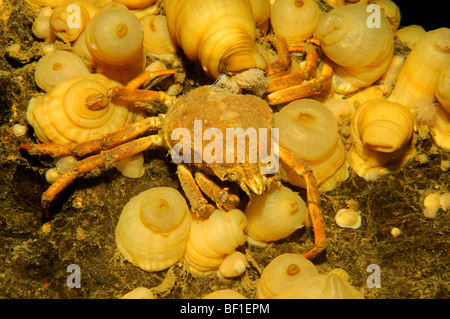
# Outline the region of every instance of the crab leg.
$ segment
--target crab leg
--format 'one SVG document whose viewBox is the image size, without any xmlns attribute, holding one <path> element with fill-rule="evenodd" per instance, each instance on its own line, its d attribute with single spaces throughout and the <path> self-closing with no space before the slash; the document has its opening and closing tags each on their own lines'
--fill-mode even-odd
<svg viewBox="0 0 450 319">
<path fill-rule="evenodd" d="M 239 203 L 239 197 L 234 194 L 229 193 L 229 188 L 222 188 L 204 174 L 198 171 L 195 175 L 195 180 L 200 189 L 220 207 L 227 211 L 228 211 L 237 207 Z"/>
<path fill-rule="evenodd" d="M 152 71 L 154 72 L 148 71 L 144 72 L 139 75 L 135 78 L 129 82 L 127 83 L 126 88 L 133 89 L 137 89 L 147 82 L 147 81 L 151 81 L 158 77 L 166 75 L 169 75 L 174 74 L 179 72 L 175 70 L 161 70 L 159 71 Z"/>
<path fill-rule="evenodd" d="M 97 139 L 87 141 L 82 143 L 70 145 L 46 144 L 20 145 L 20 148 L 26 150 L 32 155 L 50 155 L 55 157 L 60 156 L 66 156 L 71 155 L 79 157 L 92 153 L 100 151 L 114 147 L 132 139 L 137 136 L 151 129 L 158 128 L 161 126 L 161 121 L 159 117 L 149 117 L 140 121 L 133 123 L 114 132 L 102 136 Z"/>
<path fill-rule="evenodd" d="M 160 71 L 152 72 L 147 71 L 141 74 L 137 77 L 129 82 L 126 86 L 122 86 L 114 87 L 110 88 L 107 93 L 108 98 L 114 101 L 115 100 L 133 102 L 139 101 L 146 102 L 157 101 L 169 106 L 173 105 L 176 101 L 176 97 L 170 96 L 163 92 L 159 92 L 148 90 L 143 90 L 137 89 L 140 87 L 146 82 L 154 79 L 159 76 L 168 75 L 178 73 L 178 71 L 172 70 L 164 70 Z"/>
<path fill-rule="evenodd" d="M 176 102 L 177 98 L 173 96 L 170 96 L 164 92 L 160 92 L 148 90 L 135 89 L 131 89 L 126 87 L 113 87 L 108 90 L 107 94 L 109 98 L 113 101 L 118 101 L 135 102 L 139 101 L 144 102 L 148 102 L 157 101 L 162 103 L 168 107 L 172 105 Z"/>
<path fill-rule="evenodd" d="M 325 89 L 330 87 L 333 69 L 332 62 L 325 58 L 319 79 L 312 79 L 299 85 L 293 86 L 267 95 L 266 100 L 269 105 L 274 105 L 292 101 L 306 97 L 316 95 L 322 93 Z"/>
<path fill-rule="evenodd" d="M 272 35 L 267 35 L 267 39 L 274 44 L 279 57 L 279 59 L 269 64 L 269 70 L 265 77 L 269 77 L 274 75 L 286 70 L 292 63 L 292 59 L 289 53 L 289 49 L 286 41 L 284 37 L 280 36 Z"/>
<path fill-rule="evenodd" d="M 304 69 L 298 71 L 298 72 L 269 80 L 269 85 L 267 89 L 266 88 L 266 93 L 269 93 L 294 86 L 299 84 L 306 80 L 308 80 L 315 77 L 315 72 L 317 68 L 318 58 L 318 47 L 311 44 L 307 44 L 302 50 L 306 52 L 306 63 Z"/>
<path fill-rule="evenodd" d="M 62 175 L 43 193 L 41 202 L 45 218 L 50 218 L 49 211 L 49 206 L 56 196 L 78 177 L 86 173 L 99 166 L 108 166 L 122 159 L 130 157 L 152 147 L 163 145 L 163 139 L 158 135 L 150 135 L 121 145 L 109 150 L 104 151 L 97 155 L 92 156 L 77 162 L 74 167 Z"/>
<path fill-rule="evenodd" d="M 178 164 L 177 168 L 177 172 L 180 183 L 184 192 L 188 198 L 191 205 L 193 211 L 199 213 L 199 215 L 206 217 L 210 215 L 214 212 L 215 208 L 213 205 L 208 204 L 208 202 L 203 196 L 191 173 L 185 165 Z"/>
<path fill-rule="evenodd" d="M 279 149 L 279 155 L 281 160 L 294 170 L 294 171 L 305 179 L 307 187 L 307 193 L 308 209 L 312 223 L 315 239 L 315 246 L 310 250 L 302 254 L 305 258 L 313 258 L 325 249 L 326 245 L 326 237 L 324 224 L 321 211 L 317 184 L 314 176 L 312 170 L 308 168 L 306 164 L 289 151 L 284 148 L 280 144 Z"/>
<path fill-rule="evenodd" d="M 63 156 L 70 155 L 81 156 L 101 150 L 116 146 L 137 136 L 152 128 L 159 128 L 161 123 L 159 117 L 149 117 L 106 135 L 102 136 L 101 138 L 74 145 L 55 145 L 51 144 L 45 145 L 38 144 L 32 145 L 20 145 L 20 148 L 26 150 L 33 155 L 42 155 Z M 136 89 L 147 81 L 155 79 L 156 77 L 178 73 L 174 70 L 163 70 L 155 72 L 145 72 L 129 82 L 126 87 L 114 87 L 109 89 L 107 93 L 108 98 L 112 100 L 131 101 L 156 101 L 170 105 L 174 104 L 176 98 L 168 95 L 163 92 L 159 92 Z M 95 101 L 102 96 L 100 95 Z"/>
</svg>

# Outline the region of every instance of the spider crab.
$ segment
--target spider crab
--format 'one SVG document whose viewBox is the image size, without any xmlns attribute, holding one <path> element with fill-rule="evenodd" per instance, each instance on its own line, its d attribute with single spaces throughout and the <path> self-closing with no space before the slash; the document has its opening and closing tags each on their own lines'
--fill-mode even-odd
<svg viewBox="0 0 450 319">
<path fill-rule="evenodd" d="M 320 206 L 318 188 L 313 174 L 303 161 L 284 148 L 271 136 L 273 121 L 273 113 L 268 104 L 276 104 L 303 97 L 319 94 L 331 77 L 332 67 L 324 63 L 320 80 L 310 79 L 315 73 L 315 68 L 318 59 L 316 47 L 307 46 L 306 68 L 293 75 L 279 78 L 270 84 L 269 89 L 276 91 L 281 87 L 289 87 L 275 93 L 265 100 L 252 95 L 238 94 L 231 93 L 214 85 L 196 88 L 180 99 L 169 96 L 163 92 L 137 89 L 147 81 L 158 76 L 173 74 L 178 71 L 169 70 L 143 73 L 123 87 L 113 87 L 108 92 L 108 98 L 135 101 L 157 101 L 169 107 L 165 115 L 149 117 L 94 140 L 72 145 L 39 144 L 19 146 L 32 155 L 50 155 L 55 157 L 71 155 L 84 158 L 78 161 L 74 167 L 60 176 L 42 195 L 42 206 L 45 218 L 50 218 L 49 207 L 55 197 L 77 178 L 97 167 L 108 166 L 118 161 L 155 147 L 165 147 L 173 153 L 180 144 L 174 142 L 173 132 L 179 128 L 185 128 L 194 138 L 194 142 L 184 140 L 186 148 L 183 147 L 183 155 L 195 160 L 199 152 L 204 152 L 210 141 L 201 140 L 200 148 L 195 143 L 195 129 L 196 121 L 201 121 L 203 133 L 208 129 L 214 129 L 214 139 L 226 136 L 226 129 L 231 128 L 266 130 L 265 140 L 261 140 L 246 147 L 244 156 L 247 160 L 251 151 L 269 146 L 272 151 L 277 150 L 276 160 L 280 160 L 295 170 L 306 182 L 308 208 L 315 236 L 315 246 L 302 255 L 310 259 L 325 249 L 326 241 L 325 231 Z M 178 163 L 177 172 L 180 183 L 189 201 L 193 211 L 203 216 L 211 214 L 215 209 L 204 196 L 209 197 L 218 207 L 228 211 L 238 206 L 239 197 L 222 184 L 229 182 L 235 183 L 250 196 L 261 194 L 274 185 L 280 184 L 277 170 L 266 174 L 267 162 L 257 161 L 237 161 L 236 150 L 238 146 L 233 144 L 233 161 L 225 160 L 230 150 L 222 144 L 211 153 L 217 161 L 208 161 L 204 160 Z M 279 60 L 271 64 L 272 74 L 282 70 L 290 58 L 286 48 L 287 55 L 281 55 Z M 138 137 L 149 131 L 157 131 L 157 134 Z M 292 87 L 292 81 L 302 83 Z M 185 139 L 184 134 L 179 140 Z"/>
</svg>

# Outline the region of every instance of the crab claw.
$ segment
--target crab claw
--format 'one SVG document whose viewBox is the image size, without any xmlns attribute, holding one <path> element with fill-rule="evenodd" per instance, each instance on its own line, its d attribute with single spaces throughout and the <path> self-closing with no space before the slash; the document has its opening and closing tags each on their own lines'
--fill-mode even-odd
<svg viewBox="0 0 450 319">
<path fill-rule="evenodd" d="M 264 192 L 266 187 L 265 186 L 262 176 L 255 176 L 255 177 L 248 179 L 247 179 L 244 181 L 246 185 L 254 194 L 258 195 L 262 195 Z"/>
</svg>

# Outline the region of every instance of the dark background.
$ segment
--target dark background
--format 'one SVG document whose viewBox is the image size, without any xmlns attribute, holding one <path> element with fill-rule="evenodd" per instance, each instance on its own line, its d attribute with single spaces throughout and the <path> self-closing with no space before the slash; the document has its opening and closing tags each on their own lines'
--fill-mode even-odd
<svg viewBox="0 0 450 319">
<path fill-rule="evenodd" d="M 442 27 L 449 27 L 450 23 L 450 19 L 449 15 L 450 9 L 450 0 L 423 0 L 419 1 L 403 0 L 393 0 L 400 9 L 401 17 L 401 22 L 400 27 L 416 24 L 420 25 L 427 31 L 433 30 Z"/>
</svg>

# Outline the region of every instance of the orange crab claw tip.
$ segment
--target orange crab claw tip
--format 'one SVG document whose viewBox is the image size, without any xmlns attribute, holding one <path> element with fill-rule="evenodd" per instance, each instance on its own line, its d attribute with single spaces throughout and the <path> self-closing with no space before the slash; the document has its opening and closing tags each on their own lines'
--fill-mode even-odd
<svg viewBox="0 0 450 319">
<path fill-rule="evenodd" d="M 32 148 L 30 145 L 21 144 L 19 147 L 20 149 L 29 150 Z"/>
</svg>

